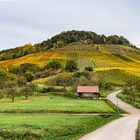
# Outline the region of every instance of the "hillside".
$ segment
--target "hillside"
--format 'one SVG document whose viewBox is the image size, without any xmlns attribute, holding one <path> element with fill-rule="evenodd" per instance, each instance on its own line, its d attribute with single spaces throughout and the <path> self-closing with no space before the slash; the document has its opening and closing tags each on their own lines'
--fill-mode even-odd
<svg viewBox="0 0 140 140">
<path fill-rule="evenodd" d="M 97 70 L 119 69 L 121 69 L 129 71 L 134 71 L 139 72 L 140 68 L 140 53 L 137 49 L 120 45 L 69 45 L 62 48 L 56 49 L 54 51 L 50 51 L 39 53 L 32 54 L 28 55 L 15 59 L 10 60 L 0 61 L 0 68 L 3 69 L 7 69 L 9 65 L 17 66 L 24 63 L 28 62 L 29 63 L 34 63 L 40 65 L 38 66 L 42 66 L 44 65 L 49 61 L 56 59 L 60 61 L 64 66 L 67 60 L 73 60 L 77 61 L 79 68 L 83 68 L 89 66 L 94 67 L 96 71 Z"/>
<path fill-rule="evenodd" d="M 35 45 L 30 44 L 26 44 L 22 46 L 12 49 L 11 49 L 0 51 L 0 60 L 4 60 L 13 59 L 25 56 L 26 55 L 41 52 L 43 52 L 56 49 L 57 48 L 62 48 L 68 45 L 78 44 L 83 45 L 103 44 L 106 45 L 104 44 L 110 45 L 108 44 L 116 45 L 116 44 L 120 45 L 129 46 L 133 49 L 134 48 L 138 50 L 135 46 L 130 43 L 127 39 L 122 36 L 113 35 L 106 37 L 108 36 L 103 35 L 99 35 L 94 32 L 88 31 L 76 31 L 75 30 L 71 31 L 63 32 L 59 34 L 54 36 L 50 39 L 48 39 L 40 43 L 34 44 Z"/>
<path fill-rule="evenodd" d="M 84 32 L 82 37 L 80 38 L 83 39 L 79 41 L 79 38 L 73 42 L 72 41 L 66 42 L 64 46 L 61 46 L 58 42 L 57 47 L 55 43 L 52 43 L 55 45 L 49 47 L 49 49 L 43 49 L 41 44 L 36 47 L 37 44 L 33 46 L 30 44 L 31 45 L 26 45 L 21 49 L 26 52 L 26 55 L 22 54 L 23 55 L 18 58 L 13 58 L 15 59 L 10 58 L 7 60 L 1 60 L 0 63 L 0 70 L 4 70 L 8 75 L 12 66 L 15 69 L 21 65 L 26 63 L 35 64 L 41 68 L 42 70 L 45 65 L 54 60 L 57 60 L 63 67 L 64 68 L 67 62 L 71 60 L 73 60 L 77 63 L 79 71 L 84 71 L 85 67 L 92 67 L 94 71 L 95 77 L 97 76 L 98 77 L 102 76 L 103 77 L 107 77 L 107 81 L 111 83 L 118 84 L 123 84 L 124 82 L 124 78 L 129 77 L 129 75 L 140 77 L 140 51 L 139 49 L 132 46 L 129 42 L 125 40 L 123 44 L 113 44 L 113 42 L 109 43 L 105 42 L 100 44 L 95 44 L 94 42 L 90 43 L 86 43 L 85 35 L 90 34 L 88 33 L 96 35 L 94 34 L 96 33 Z M 49 42 L 54 42 L 60 40 L 62 41 L 63 39 L 68 41 L 68 38 L 73 38 L 79 36 L 77 35 L 73 37 L 72 37 L 71 33 L 80 33 L 75 31 L 71 31 L 71 32 L 62 33 L 59 35 L 54 36 Z M 42 77 L 43 73 L 40 69 L 37 74 L 37 70 L 35 75 L 41 75 L 37 78 Z M 5 54 L 11 56 L 9 55 L 9 51 L 8 49 L 5 53 Z M 116 35 L 114 41 L 117 37 L 121 39 L 123 37 L 118 37 Z M 30 50 L 31 54 L 27 54 L 28 50 Z M 15 72 L 15 73 L 16 77 L 20 76 Z M 108 39 L 108 37 L 106 37 L 106 42 Z M 24 47 L 28 48 L 29 49 L 24 49 Z M 45 45 L 42 46 L 45 48 Z M 38 51 L 35 49 L 38 48 Z M 21 48 L 17 48 L 20 50 Z M 46 45 L 48 47 L 49 45 Z M 31 48 L 34 47 L 34 49 Z M 33 73 L 35 73 L 34 70 Z"/>
</svg>

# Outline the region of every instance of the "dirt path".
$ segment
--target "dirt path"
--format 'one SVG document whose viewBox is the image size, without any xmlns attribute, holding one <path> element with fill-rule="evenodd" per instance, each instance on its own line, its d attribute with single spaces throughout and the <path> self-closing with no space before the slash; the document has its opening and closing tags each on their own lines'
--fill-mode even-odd
<svg viewBox="0 0 140 140">
<path fill-rule="evenodd" d="M 92 132 L 81 138 L 78 140 L 135 140 L 135 134 L 138 123 L 138 121 L 140 118 L 140 110 L 133 107 L 125 103 L 116 97 L 116 95 L 122 90 L 119 90 L 119 91 L 111 93 L 107 98 L 112 102 L 117 105 L 117 103 L 119 107 L 123 109 L 127 112 L 129 112 L 129 114 L 106 125 L 98 129 L 93 132 Z"/>
</svg>

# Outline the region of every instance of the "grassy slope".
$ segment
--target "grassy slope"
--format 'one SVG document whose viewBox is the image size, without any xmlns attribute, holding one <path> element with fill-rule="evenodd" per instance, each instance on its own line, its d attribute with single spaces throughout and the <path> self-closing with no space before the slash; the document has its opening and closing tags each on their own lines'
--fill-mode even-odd
<svg viewBox="0 0 140 140">
<path fill-rule="evenodd" d="M 38 133 L 42 133 L 43 137 L 41 139 L 47 140 L 45 139 L 53 140 L 75 140 L 82 136 L 83 135 L 98 128 L 107 123 L 119 117 L 120 116 L 107 116 L 109 117 L 101 116 L 81 116 L 61 115 L 56 115 L 38 114 L 0 114 L 0 124 L 1 132 L 3 135 L 4 138 L 7 139 L 6 135 L 7 136 L 11 134 L 13 138 L 12 140 L 14 140 L 16 136 L 16 135 L 20 135 L 20 131 L 23 131 L 24 129 L 28 130 L 30 129 L 35 132 L 34 133 L 40 130 Z M 13 136 L 13 130 L 17 131 L 15 132 Z M 5 130 L 5 131 L 4 135 L 2 132 Z M 9 131 L 6 129 L 10 129 L 10 131 Z M 19 137 L 18 140 L 21 140 Z"/>
<path fill-rule="evenodd" d="M 1 106 L 0 107 L 0 111 L 10 112 L 11 111 L 16 112 L 16 110 L 23 110 L 23 112 L 55 112 L 76 113 L 113 113 L 115 112 L 112 107 L 105 102 L 107 101 L 101 100 L 92 100 L 76 98 L 65 97 L 61 96 L 57 96 L 51 95 L 50 94 L 47 96 L 40 96 L 30 97 L 30 100 L 25 101 L 27 100 L 15 99 L 17 100 L 13 103 L 11 103 L 10 99 L 1 99 L 0 102 Z M 51 96 L 52 98 L 52 99 L 50 98 Z"/>
<path fill-rule="evenodd" d="M 94 78 L 98 79 L 99 77 L 105 79 L 106 81 L 118 86 L 121 86 L 125 84 L 125 80 L 127 77 L 131 77 L 133 78 L 134 76 L 138 77 L 140 76 L 140 72 L 139 74 L 138 72 L 136 76 L 136 72 L 132 74 L 132 72 L 128 72 L 123 70 L 115 69 L 111 69 L 105 70 L 103 69 L 101 70 L 96 71 L 93 73 L 94 77 Z M 52 76 L 45 78 L 38 79 L 33 81 L 34 83 L 39 84 L 44 84 L 44 83 L 48 85 L 52 85 L 51 84 L 53 80 L 54 79 L 58 76 L 64 75 L 71 76 L 71 74 L 69 73 L 60 73 L 60 74 Z"/>
<path fill-rule="evenodd" d="M 122 100 L 140 109 L 140 97 L 138 96 L 136 97 L 134 101 L 130 102 L 130 100 L 129 100 L 125 97 L 127 96 L 121 93 L 120 92 L 117 96 Z M 137 93 L 138 93 L 138 92 L 137 91 Z"/>
</svg>

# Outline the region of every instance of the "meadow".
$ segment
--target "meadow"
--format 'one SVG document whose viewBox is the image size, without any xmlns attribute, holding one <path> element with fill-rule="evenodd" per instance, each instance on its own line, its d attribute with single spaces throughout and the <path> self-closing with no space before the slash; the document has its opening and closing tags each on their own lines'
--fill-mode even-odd
<svg viewBox="0 0 140 140">
<path fill-rule="evenodd" d="M 97 100 L 83 99 L 76 97 L 71 97 L 57 96 L 52 94 L 54 93 L 51 93 L 45 96 L 33 96 L 28 99 L 30 100 L 26 100 L 22 97 L 19 97 L 15 98 L 15 102 L 11 102 L 11 100 L 7 98 L 1 99 L 0 102 L 1 106 L 0 107 L 0 112 L 43 112 L 62 113 L 115 113 L 116 109 L 117 110 L 116 106 L 113 105 L 108 102 L 110 101 L 104 100 Z"/>
<path fill-rule="evenodd" d="M 0 134 L 0 138 L 4 140 L 17 140 L 15 139 L 22 140 L 27 140 L 31 139 L 42 140 L 76 140 L 80 137 L 89 132 L 94 130 L 111 121 L 120 117 L 116 115 L 112 116 L 103 116 L 99 115 L 95 116 L 89 115 L 91 116 L 77 115 L 79 116 L 72 115 L 44 114 L 32 114 L 28 113 L 30 114 L 0 114 L 0 130 L 1 128 Z"/>
</svg>

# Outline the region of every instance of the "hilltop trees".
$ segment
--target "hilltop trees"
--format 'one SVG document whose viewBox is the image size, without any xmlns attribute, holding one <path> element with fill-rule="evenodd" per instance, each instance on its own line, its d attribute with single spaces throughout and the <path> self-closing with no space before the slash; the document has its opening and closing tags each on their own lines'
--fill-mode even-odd
<svg viewBox="0 0 140 140">
<path fill-rule="evenodd" d="M 60 44 L 64 44 L 60 46 L 63 47 L 65 45 L 75 42 L 85 42 L 87 44 L 119 44 L 126 45 L 130 46 L 130 42 L 128 40 L 121 36 L 114 35 L 107 37 L 104 35 L 99 35 L 94 32 L 82 31 L 77 31 L 73 30 L 71 31 L 63 32 L 58 35 L 57 35 L 53 37 L 47 41 L 48 48 L 53 48 L 53 47 L 55 48 L 59 41 L 60 42 L 64 42 L 62 43 L 58 43 Z"/>
<path fill-rule="evenodd" d="M 50 39 L 46 40 L 41 43 L 36 44 L 34 45 L 30 44 L 26 44 L 20 47 L 14 48 L 16 49 L 11 49 L 3 51 L 0 52 L 0 60 L 14 59 L 17 58 L 30 54 L 31 54 L 44 51 L 52 50 L 56 48 L 60 48 L 72 43 L 78 43 L 80 42 L 86 44 L 119 44 L 134 47 L 127 39 L 122 36 L 113 35 L 106 37 L 108 36 L 103 35 L 99 35 L 94 32 L 88 31 L 79 31 L 73 30 L 71 31 L 63 32 L 57 35 L 56 35 Z"/>
</svg>

